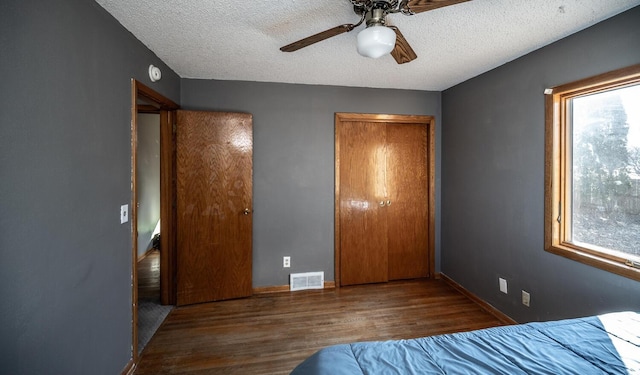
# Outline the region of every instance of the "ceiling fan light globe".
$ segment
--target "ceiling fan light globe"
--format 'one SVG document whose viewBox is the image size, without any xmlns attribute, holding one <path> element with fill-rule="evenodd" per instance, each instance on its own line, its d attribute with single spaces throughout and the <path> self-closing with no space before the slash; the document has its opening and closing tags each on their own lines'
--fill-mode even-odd
<svg viewBox="0 0 640 375">
<path fill-rule="evenodd" d="M 385 26 L 375 25 L 377 26 L 371 26 L 359 32 L 357 36 L 357 50 L 360 55 L 372 58 L 377 58 L 389 54 L 394 49 L 396 40 L 396 35 L 393 30 Z"/>
</svg>

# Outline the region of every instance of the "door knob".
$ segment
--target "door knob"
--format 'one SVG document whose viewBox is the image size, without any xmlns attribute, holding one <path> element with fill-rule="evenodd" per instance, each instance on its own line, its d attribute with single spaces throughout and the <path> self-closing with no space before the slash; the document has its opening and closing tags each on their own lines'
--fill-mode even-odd
<svg viewBox="0 0 640 375">
<path fill-rule="evenodd" d="M 387 200 L 386 205 L 389 206 L 391 205 L 391 201 L 389 200 Z"/>
<path fill-rule="evenodd" d="M 385 202 L 384 201 L 380 201 L 380 203 L 379 203 L 382 208 L 385 204 Z"/>
<path fill-rule="evenodd" d="M 249 208 L 245 208 L 243 212 L 244 215 L 249 215 L 251 211 Z"/>
</svg>

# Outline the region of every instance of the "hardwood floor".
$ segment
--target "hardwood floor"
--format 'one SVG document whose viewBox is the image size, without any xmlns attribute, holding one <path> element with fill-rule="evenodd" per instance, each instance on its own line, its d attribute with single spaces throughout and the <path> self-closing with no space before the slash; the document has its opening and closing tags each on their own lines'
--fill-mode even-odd
<svg viewBox="0 0 640 375">
<path fill-rule="evenodd" d="M 174 306 L 161 305 L 160 294 L 160 252 L 157 250 L 152 250 L 146 254 L 146 256 L 137 263 L 138 287 L 138 352 L 140 353 Z"/>
<path fill-rule="evenodd" d="M 160 252 L 157 250 L 151 250 L 137 263 L 138 285 L 138 298 L 143 299 L 160 299 Z"/>
<path fill-rule="evenodd" d="M 143 352 L 135 374 L 287 374 L 306 357 L 325 346 L 349 342 L 413 338 L 503 325 L 499 320 L 441 280 L 417 280 L 347 287 L 336 290 L 306 291 L 256 295 L 250 298 L 189 306 L 174 309 Z"/>
</svg>

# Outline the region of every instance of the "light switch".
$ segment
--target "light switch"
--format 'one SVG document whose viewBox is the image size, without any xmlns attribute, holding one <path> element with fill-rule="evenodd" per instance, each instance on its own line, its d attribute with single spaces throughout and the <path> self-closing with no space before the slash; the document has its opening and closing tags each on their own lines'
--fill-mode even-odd
<svg viewBox="0 0 640 375">
<path fill-rule="evenodd" d="M 128 222 L 128 204 L 126 204 L 121 206 L 120 216 L 121 224 Z"/>
</svg>

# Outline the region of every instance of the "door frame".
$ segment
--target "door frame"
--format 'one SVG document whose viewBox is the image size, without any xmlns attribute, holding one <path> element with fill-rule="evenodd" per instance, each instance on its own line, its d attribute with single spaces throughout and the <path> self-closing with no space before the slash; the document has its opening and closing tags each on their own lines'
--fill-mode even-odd
<svg viewBox="0 0 640 375">
<path fill-rule="evenodd" d="M 160 246 L 163 251 L 160 261 L 160 272 L 161 304 L 175 304 L 175 260 L 176 256 L 175 235 L 175 195 L 174 191 L 175 167 L 174 111 L 179 108 L 177 104 L 136 80 L 132 78 L 131 83 L 131 185 L 132 190 L 130 211 L 132 246 L 132 358 L 135 367 L 139 356 L 137 348 L 138 342 L 138 308 L 137 241 L 137 203 L 137 155 L 138 113 L 160 113 L 160 158 L 161 242 Z"/>
<path fill-rule="evenodd" d="M 428 278 L 435 279 L 435 125 L 435 117 L 426 115 L 404 115 L 382 114 L 344 113 L 335 113 L 335 149 L 334 153 L 335 169 L 334 248 L 334 275 L 336 288 L 340 288 L 341 284 L 340 276 L 341 268 L 340 262 L 341 256 L 340 224 L 340 139 L 343 122 L 361 121 L 365 122 L 419 124 L 427 125 L 427 171 L 428 209 L 427 220 L 428 242 Z"/>
</svg>

